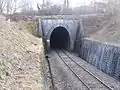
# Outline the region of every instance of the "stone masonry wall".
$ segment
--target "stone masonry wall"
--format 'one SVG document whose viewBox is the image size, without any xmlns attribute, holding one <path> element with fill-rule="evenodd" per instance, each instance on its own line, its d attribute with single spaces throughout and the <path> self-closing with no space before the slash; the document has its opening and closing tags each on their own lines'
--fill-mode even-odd
<svg viewBox="0 0 120 90">
<path fill-rule="evenodd" d="M 120 80 L 120 47 L 114 46 L 114 45 L 99 43 L 99 42 L 86 39 L 82 39 L 79 43 L 79 46 L 76 47 L 79 48 L 79 56 L 83 59 L 89 63 L 93 65 L 104 72 L 110 75 L 111 76 L 115 77 Z"/>
</svg>

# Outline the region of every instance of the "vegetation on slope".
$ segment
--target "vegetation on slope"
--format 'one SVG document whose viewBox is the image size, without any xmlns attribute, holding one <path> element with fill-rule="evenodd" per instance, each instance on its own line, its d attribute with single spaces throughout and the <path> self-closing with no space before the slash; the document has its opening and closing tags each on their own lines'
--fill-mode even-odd
<svg viewBox="0 0 120 90">
<path fill-rule="evenodd" d="M 119 21 L 120 15 L 120 11 L 117 7 L 116 12 L 116 13 L 112 15 L 112 16 L 108 23 L 104 25 L 102 29 L 97 32 L 92 34 L 90 37 L 95 40 L 98 40 L 102 42 L 107 42 L 116 44 L 120 44 L 120 19 Z"/>
<path fill-rule="evenodd" d="M 0 90 L 9 90 L 7 89 L 16 90 L 42 90 L 43 88 L 42 68 L 44 66 L 42 66 L 44 58 L 43 48 L 41 39 L 34 36 L 31 33 L 32 30 L 35 30 L 35 24 L 29 24 L 34 22 L 26 22 L 22 21 L 17 23 L 15 22 L 6 22 L 3 16 L 0 21 Z M 34 26 L 29 26 L 32 25 Z M 32 27 L 34 28 L 31 28 Z"/>
</svg>

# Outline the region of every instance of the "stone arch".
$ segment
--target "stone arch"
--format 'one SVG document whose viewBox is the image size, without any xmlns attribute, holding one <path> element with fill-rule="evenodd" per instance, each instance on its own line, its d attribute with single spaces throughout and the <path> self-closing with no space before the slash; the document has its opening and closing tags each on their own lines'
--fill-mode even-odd
<svg viewBox="0 0 120 90">
<path fill-rule="evenodd" d="M 56 24 L 52 26 L 48 32 L 47 37 L 47 45 L 49 50 L 50 48 L 50 38 L 52 33 L 56 28 L 61 27 L 65 28 L 67 31 L 69 35 L 70 41 L 70 45 L 69 50 L 72 50 L 73 48 L 73 44 L 72 35 L 70 31 L 71 31 L 68 26 L 69 25 L 63 24 L 59 24 L 61 23 L 57 24 Z"/>
</svg>

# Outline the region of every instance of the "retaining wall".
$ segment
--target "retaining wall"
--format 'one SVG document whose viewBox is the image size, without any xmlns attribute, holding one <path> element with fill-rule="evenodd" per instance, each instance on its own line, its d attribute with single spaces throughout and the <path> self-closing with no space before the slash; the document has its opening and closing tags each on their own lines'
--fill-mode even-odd
<svg viewBox="0 0 120 90">
<path fill-rule="evenodd" d="M 79 41 L 78 45 L 76 45 L 78 51 L 76 52 L 79 52 L 79 56 L 83 59 L 96 67 L 106 73 L 110 75 L 119 79 L 120 81 L 120 47 L 108 44 L 104 44 L 99 42 L 86 39 L 81 39 L 83 40 Z"/>
</svg>

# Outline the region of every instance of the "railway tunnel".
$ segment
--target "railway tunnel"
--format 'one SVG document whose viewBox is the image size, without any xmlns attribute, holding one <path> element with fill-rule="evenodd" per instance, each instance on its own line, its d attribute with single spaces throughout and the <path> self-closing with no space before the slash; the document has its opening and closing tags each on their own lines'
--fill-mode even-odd
<svg viewBox="0 0 120 90">
<path fill-rule="evenodd" d="M 70 36 L 66 28 L 59 26 L 60 27 L 56 27 L 53 31 L 50 38 L 50 48 L 53 49 L 64 49 L 68 50 L 70 46 Z"/>
<path fill-rule="evenodd" d="M 98 68 L 103 71 L 117 78 L 117 79 L 120 78 L 120 67 L 119 63 L 120 63 L 118 56 L 120 49 L 120 48 L 112 45 L 108 45 L 101 43 L 100 43 L 96 41 L 92 41 L 91 39 L 85 38 L 84 32 L 84 28 L 82 22 L 82 20 L 64 19 L 53 19 L 49 18 L 51 19 L 43 19 L 39 20 L 39 26 L 38 33 L 41 34 L 43 41 L 43 43 L 45 50 L 49 52 L 50 50 L 50 48 L 69 49 L 71 51 L 75 49 L 79 54 L 80 58 L 84 59 L 84 60 Z M 107 62 L 107 63 L 104 62 L 108 61 Z M 114 52 L 111 52 L 112 51 Z M 108 58 L 109 57 L 111 58 Z"/>
<path fill-rule="evenodd" d="M 44 45 L 45 50 L 49 52 L 51 48 L 52 49 L 63 49 L 71 51 L 74 49 L 74 46 L 76 39 L 78 33 L 77 32 L 81 29 L 77 28 L 79 27 L 79 20 L 69 19 L 52 19 L 42 18 L 44 19 L 40 19 L 39 22 L 39 28 L 38 32 L 39 34 L 41 33 L 43 39 Z"/>
</svg>

